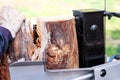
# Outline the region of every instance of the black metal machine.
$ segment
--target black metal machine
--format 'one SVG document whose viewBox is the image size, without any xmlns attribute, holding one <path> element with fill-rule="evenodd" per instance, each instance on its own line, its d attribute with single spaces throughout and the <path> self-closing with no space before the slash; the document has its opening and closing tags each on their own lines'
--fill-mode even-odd
<svg viewBox="0 0 120 80">
<path fill-rule="evenodd" d="M 76 29 L 78 42 L 79 52 L 79 61 L 80 67 L 89 67 L 97 65 L 102 64 L 105 62 L 105 49 L 104 34 L 104 11 L 93 9 L 87 9 L 83 10 L 73 10 L 73 15 L 75 16 L 76 20 L 75 19 L 76 23 Z"/>
</svg>

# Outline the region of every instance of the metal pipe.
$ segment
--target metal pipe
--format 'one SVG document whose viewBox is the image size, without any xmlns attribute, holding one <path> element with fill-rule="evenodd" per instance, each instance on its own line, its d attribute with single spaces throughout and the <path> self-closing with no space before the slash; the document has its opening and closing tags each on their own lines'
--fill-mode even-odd
<svg viewBox="0 0 120 80">
<path fill-rule="evenodd" d="M 94 77 L 94 75 L 91 71 L 91 73 L 89 73 L 85 75 L 71 79 L 69 80 L 86 80 L 90 79 Z"/>
</svg>

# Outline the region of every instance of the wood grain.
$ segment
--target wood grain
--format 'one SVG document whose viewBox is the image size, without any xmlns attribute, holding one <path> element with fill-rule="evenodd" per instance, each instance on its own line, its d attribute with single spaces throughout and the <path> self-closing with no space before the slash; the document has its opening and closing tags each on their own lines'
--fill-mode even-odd
<svg viewBox="0 0 120 80">
<path fill-rule="evenodd" d="M 75 25 L 74 18 L 69 18 L 71 19 L 64 17 L 66 18 L 57 18 L 56 16 L 55 20 L 53 19 L 52 21 L 50 18 L 50 20 L 45 19 L 45 22 L 43 19 L 43 24 L 45 24 L 44 27 L 46 27 L 47 33 L 49 33 L 49 37 L 48 41 L 47 46 L 44 53 L 45 53 L 45 58 L 46 62 L 45 67 L 46 70 L 59 69 L 77 68 L 78 68 L 78 53 L 77 40 L 76 36 Z"/>
</svg>

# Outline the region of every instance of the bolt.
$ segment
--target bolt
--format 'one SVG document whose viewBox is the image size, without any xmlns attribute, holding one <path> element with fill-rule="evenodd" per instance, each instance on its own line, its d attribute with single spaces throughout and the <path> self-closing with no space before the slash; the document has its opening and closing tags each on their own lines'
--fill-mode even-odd
<svg viewBox="0 0 120 80">
<path fill-rule="evenodd" d="M 106 70 L 104 69 L 103 68 L 100 72 L 100 76 L 103 77 L 105 77 L 106 73 Z"/>
</svg>

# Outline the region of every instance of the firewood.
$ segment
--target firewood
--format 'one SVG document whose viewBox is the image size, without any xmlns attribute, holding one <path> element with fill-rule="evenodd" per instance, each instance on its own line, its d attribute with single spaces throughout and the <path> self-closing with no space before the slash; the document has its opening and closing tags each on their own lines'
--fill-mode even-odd
<svg viewBox="0 0 120 80">
<path fill-rule="evenodd" d="M 40 43 L 46 43 L 45 46 L 44 54 L 45 56 L 45 62 L 46 62 L 45 66 L 45 70 L 60 69 L 64 69 L 77 68 L 79 67 L 78 58 L 78 50 L 76 34 L 75 27 L 75 22 L 74 17 L 67 17 L 63 16 L 61 17 L 62 16 L 58 17 L 42 18 L 41 18 L 39 23 L 41 23 L 41 28 L 45 28 L 43 29 L 41 29 L 42 35 L 43 36 L 45 36 L 45 38 L 43 42 Z"/>
<path fill-rule="evenodd" d="M 10 63 L 22 61 L 38 61 L 42 60 L 42 58 L 40 54 L 41 42 L 41 37 L 40 30 L 38 30 L 39 28 L 38 24 L 32 24 L 32 22 L 30 21 L 28 22 L 24 22 L 19 31 L 18 31 L 16 36 L 14 40 L 9 49 L 9 53 Z"/>
<path fill-rule="evenodd" d="M 44 59 L 46 63 L 45 64 L 45 70 L 60 69 L 64 69 L 77 68 L 79 67 L 78 56 L 78 50 L 76 34 L 75 26 L 75 22 L 74 17 L 51 17 L 45 18 L 46 17 L 42 18 L 38 18 L 31 20 L 30 19 L 29 26 L 28 25 L 26 30 L 26 27 L 20 30 L 17 34 L 17 36 L 16 36 L 12 46 L 13 46 L 11 50 L 10 48 L 10 52 L 12 53 L 11 60 L 12 58 L 11 62 L 18 61 L 21 59 L 23 59 L 23 61 L 37 61 L 42 60 Z M 28 31 L 28 32 L 26 31 L 27 29 Z"/>
</svg>

